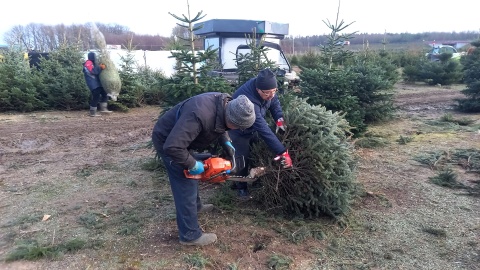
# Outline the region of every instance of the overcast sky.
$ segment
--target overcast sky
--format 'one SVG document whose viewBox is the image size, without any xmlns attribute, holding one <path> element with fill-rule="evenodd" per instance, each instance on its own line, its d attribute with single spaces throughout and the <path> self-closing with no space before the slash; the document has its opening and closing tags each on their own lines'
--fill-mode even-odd
<svg viewBox="0 0 480 270">
<path fill-rule="evenodd" d="M 166 0 L 162 1 L 140 0 L 131 1 L 111 0 L 84 1 L 50 0 L 35 1 L 31 0 L 15 1 L 9 0 L 1 2 L 0 33 L 0 44 L 4 43 L 3 35 L 14 26 L 19 25 L 25 26 L 31 23 L 50 25 L 63 24 L 67 25 L 94 22 L 119 24 L 127 27 L 134 33 L 169 36 L 178 21 L 168 14 L 169 12 L 177 15 L 188 14 L 187 0 Z M 480 25 L 477 21 L 478 13 L 475 2 L 470 0 L 456 2 L 416 0 L 341 0 L 339 18 L 346 23 L 354 23 L 343 32 L 346 33 L 354 32 L 365 33 L 403 33 L 480 31 Z M 262 20 L 289 24 L 289 36 L 303 36 L 322 35 L 330 31 L 322 21 L 335 22 L 339 1 L 335 0 L 322 1 L 306 0 L 282 0 L 276 1 L 254 0 L 189 0 L 192 19 L 201 10 L 206 16 L 203 20 L 216 19 L 231 19 Z"/>
</svg>

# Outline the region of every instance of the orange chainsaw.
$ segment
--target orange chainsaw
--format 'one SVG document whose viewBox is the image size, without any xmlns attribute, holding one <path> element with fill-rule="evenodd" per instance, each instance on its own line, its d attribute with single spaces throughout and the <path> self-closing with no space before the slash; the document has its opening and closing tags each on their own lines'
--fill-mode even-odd
<svg viewBox="0 0 480 270">
<path fill-rule="evenodd" d="M 198 158 L 203 160 L 204 168 L 204 172 L 200 174 L 196 175 L 191 175 L 188 170 L 184 170 L 185 175 L 187 178 L 199 180 L 203 182 L 218 183 L 223 183 L 227 180 L 231 181 L 246 182 L 253 182 L 257 180 L 261 176 L 265 173 L 265 168 L 263 167 L 252 168 L 250 171 L 248 176 L 239 176 L 231 175 L 231 173 L 235 171 L 236 167 L 236 160 L 233 156 L 232 161 L 219 157 L 210 154 L 206 154 L 203 158 Z"/>
</svg>

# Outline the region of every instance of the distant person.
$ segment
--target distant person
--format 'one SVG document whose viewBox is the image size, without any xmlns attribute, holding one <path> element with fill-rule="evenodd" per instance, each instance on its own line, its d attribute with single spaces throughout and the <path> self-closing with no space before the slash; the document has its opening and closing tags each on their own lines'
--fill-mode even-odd
<svg viewBox="0 0 480 270">
<path fill-rule="evenodd" d="M 100 103 L 100 113 L 112 113 L 107 108 L 108 95 L 102 86 L 99 76 L 102 71 L 107 67 L 102 63 L 98 65 L 96 63 L 96 56 L 94 52 L 88 52 L 88 60 L 84 62 L 83 67 L 83 71 L 86 83 L 91 92 L 90 109 L 89 115 L 93 117 L 97 116 L 97 107 Z"/>
<path fill-rule="evenodd" d="M 174 199 L 176 210 L 176 219 L 179 232 L 180 243 L 184 245 L 203 246 L 216 242 L 217 236 L 213 233 L 203 233 L 198 222 L 198 213 L 206 212 L 212 210 L 214 205 L 202 203 L 199 196 L 199 181 L 185 177 L 184 171 L 188 170 L 191 175 L 198 175 L 205 171 L 203 161 L 198 160 L 192 155 L 193 151 L 202 151 L 209 148 L 212 143 L 218 141 L 231 158 L 235 150 L 226 130 L 249 128 L 255 122 L 254 106 L 247 97 L 240 95 L 233 99 L 230 95 L 216 92 L 211 92 L 194 96 L 176 105 L 159 118 L 153 129 L 152 140 L 157 153 L 161 158 L 166 167 Z"/>
<path fill-rule="evenodd" d="M 280 102 L 276 94 L 278 90 L 276 75 L 269 69 L 265 69 L 260 71 L 256 78 L 251 79 L 237 89 L 233 95 L 233 99 L 244 94 L 254 105 L 256 118 L 254 124 L 250 128 L 243 130 L 230 130 L 229 133 L 235 149 L 237 157 L 243 156 L 245 160 L 245 167 L 239 171 L 236 175 L 243 176 L 247 176 L 249 172 L 249 163 L 250 147 L 253 142 L 260 138 L 266 143 L 269 148 L 276 156 L 275 160 L 279 160 L 285 169 L 292 166 L 292 161 L 287 149 L 279 140 L 276 135 L 269 126 L 265 117 L 268 110 L 276 123 L 276 133 L 280 130 L 285 131 L 286 127 L 283 116 L 283 111 L 281 107 Z M 242 199 L 249 199 L 249 193 L 246 182 L 236 182 L 235 188 L 237 189 L 238 196 Z"/>
</svg>

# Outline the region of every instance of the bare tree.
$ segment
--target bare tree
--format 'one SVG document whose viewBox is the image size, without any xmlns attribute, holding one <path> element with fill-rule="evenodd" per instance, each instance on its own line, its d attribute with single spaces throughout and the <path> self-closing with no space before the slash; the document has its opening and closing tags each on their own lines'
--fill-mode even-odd
<svg viewBox="0 0 480 270">
<path fill-rule="evenodd" d="M 62 24 L 50 26 L 51 25 L 36 24 L 32 23 L 26 26 L 19 25 L 14 27 L 6 33 L 4 38 L 7 44 L 17 46 L 26 51 L 35 50 L 41 52 L 51 52 L 66 44 L 73 44 L 78 46 L 82 50 L 88 50 L 97 48 L 90 35 L 90 25 L 88 24 L 67 26 Z M 166 48 L 170 38 L 157 35 L 136 35 L 126 27 L 119 25 L 115 25 L 97 24 L 100 31 L 104 34 L 107 44 L 112 44 L 125 45 L 127 41 L 133 37 L 133 42 L 137 49 L 150 50 L 162 50 Z"/>
</svg>

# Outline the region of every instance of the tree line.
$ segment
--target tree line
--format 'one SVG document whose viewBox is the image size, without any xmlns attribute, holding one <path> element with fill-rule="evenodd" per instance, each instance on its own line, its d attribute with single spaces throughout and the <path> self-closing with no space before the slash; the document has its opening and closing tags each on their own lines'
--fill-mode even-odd
<svg viewBox="0 0 480 270">
<path fill-rule="evenodd" d="M 70 45 L 75 44 L 82 50 L 96 49 L 89 30 L 94 26 L 90 23 L 77 25 L 75 24 L 67 26 L 63 24 L 55 25 L 48 25 L 32 23 L 25 26 L 17 25 L 5 34 L 5 40 L 8 46 L 15 46 L 27 51 L 34 50 L 38 52 L 51 52 L 63 45 Z M 155 51 L 156 50 L 165 50 L 180 49 L 186 45 L 182 40 L 174 37 L 183 37 L 189 33 L 185 33 L 185 29 L 179 26 L 174 27 L 170 36 L 168 37 L 157 35 L 144 35 L 136 34 L 127 27 L 117 24 L 109 24 L 95 23 L 95 25 L 103 34 L 107 44 L 122 45 L 127 44 L 132 44 L 135 49 Z M 351 45 L 372 44 L 396 44 L 417 42 L 450 41 L 455 40 L 470 41 L 479 39 L 479 32 L 468 31 L 466 32 L 442 32 L 406 33 L 354 33 L 349 40 Z M 328 34 L 323 35 L 301 36 L 288 36 L 280 42 L 283 49 L 287 54 L 295 52 L 301 53 L 306 52 L 316 47 L 324 45 L 328 40 Z M 200 49 L 204 49 L 202 41 L 198 40 L 195 45 Z"/>
</svg>

